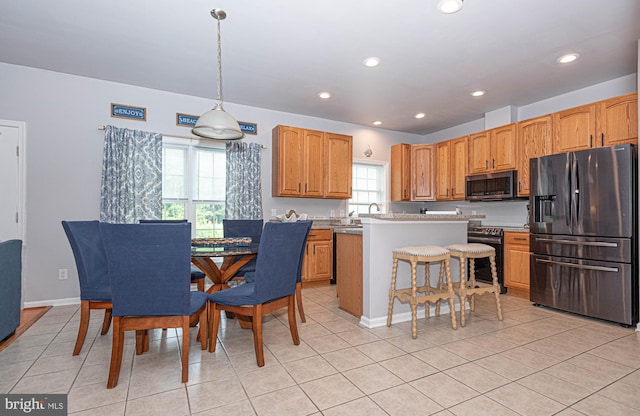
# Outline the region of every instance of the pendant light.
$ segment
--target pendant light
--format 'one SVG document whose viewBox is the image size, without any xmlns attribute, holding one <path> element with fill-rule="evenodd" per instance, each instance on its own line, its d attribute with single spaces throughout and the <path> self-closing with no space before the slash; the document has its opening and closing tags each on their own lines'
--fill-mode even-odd
<svg viewBox="0 0 640 416">
<path fill-rule="evenodd" d="M 240 129 L 238 122 L 229 114 L 225 112 L 223 108 L 222 87 L 221 48 L 220 21 L 226 19 L 226 12 L 220 9 L 213 9 L 210 13 L 213 18 L 217 20 L 217 102 L 214 108 L 199 117 L 194 128 L 192 130 L 193 134 L 203 137 L 218 140 L 235 140 L 244 138 L 245 134 Z"/>
</svg>

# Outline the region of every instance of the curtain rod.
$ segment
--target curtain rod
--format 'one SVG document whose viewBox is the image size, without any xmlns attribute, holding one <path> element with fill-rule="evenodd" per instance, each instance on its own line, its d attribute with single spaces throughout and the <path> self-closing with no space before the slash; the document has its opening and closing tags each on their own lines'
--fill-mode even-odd
<svg viewBox="0 0 640 416">
<path fill-rule="evenodd" d="M 199 140 L 197 137 L 193 136 L 184 136 L 172 134 L 159 133 L 165 136 L 180 138 L 194 140 Z M 101 124 L 98 124 L 98 130 L 106 130 L 106 126 Z M 267 149 L 267 146 L 263 145 L 261 145 L 262 150 L 263 149 Z"/>
</svg>

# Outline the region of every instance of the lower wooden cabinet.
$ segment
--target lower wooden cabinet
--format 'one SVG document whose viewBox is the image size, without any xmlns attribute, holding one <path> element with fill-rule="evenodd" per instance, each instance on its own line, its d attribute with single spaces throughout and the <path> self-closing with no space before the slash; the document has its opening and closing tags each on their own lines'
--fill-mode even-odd
<svg viewBox="0 0 640 416">
<path fill-rule="evenodd" d="M 504 283 L 508 290 L 508 294 L 529 299 L 530 281 L 530 258 L 529 233 L 521 232 L 504 232 Z"/>
<path fill-rule="evenodd" d="M 337 295 L 339 299 L 339 308 L 359 318 L 362 316 L 363 304 L 362 298 L 363 290 L 363 272 L 362 261 L 363 257 L 362 248 L 362 235 L 356 234 L 336 233 L 336 275 Z"/>
<path fill-rule="evenodd" d="M 302 277 L 303 286 L 328 285 L 333 276 L 333 229 L 311 229 L 307 241 L 305 254 L 303 262 Z"/>
</svg>

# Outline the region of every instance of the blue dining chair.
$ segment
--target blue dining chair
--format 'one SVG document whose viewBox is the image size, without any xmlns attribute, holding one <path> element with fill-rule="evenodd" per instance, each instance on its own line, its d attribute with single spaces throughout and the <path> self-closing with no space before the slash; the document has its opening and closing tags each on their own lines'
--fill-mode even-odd
<svg viewBox="0 0 640 416">
<path fill-rule="evenodd" d="M 11 336 L 20 325 L 21 303 L 22 256 L 22 241 L 16 239 L 0 242 L 0 341 Z"/>
<path fill-rule="evenodd" d="M 191 283 L 196 283 L 198 291 L 205 291 L 205 275 L 203 272 L 193 265 L 191 265 L 190 270 L 191 279 Z M 177 220 L 158 220 L 142 219 L 138 222 L 142 224 L 165 223 L 185 223 L 189 222 L 185 219 Z"/>
<path fill-rule="evenodd" d="M 251 237 L 253 244 L 257 244 L 260 242 L 264 224 L 263 219 L 239 220 L 223 219 L 223 234 L 225 238 Z M 248 273 L 255 271 L 256 263 L 256 259 L 253 259 L 239 269 L 238 271 L 231 279 L 244 276 Z"/>
<path fill-rule="evenodd" d="M 297 276 L 300 268 L 301 250 L 305 246 L 311 225 L 310 221 L 290 223 L 269 223 L 265 224 L 259 247 L 253 282 L 209 294 L 209 352 L 216 350 L 216 339 L 219 327 L 221 309 L 251 318 L 255 352 L 258 367 L 264 366 L 264 358 L 262 336 L 262 317 L 280 308 L 287 307 L 290 330 L 294 345 L 300 345 L 295 315 L 295 297 Z"/>
<path fill-rule="evenodd" d="M 71 247 L 75 261 L 79 279 L 81 304 L 80 311 L 80 321 L 78 333 L 73 353 L 74 357 L 80 353 L 88 330 L 91 310 L 103 309 L 105 311 L 102 328 L 101 335 L 105 335 L 110 328 L 112 307 L 111 298 L 111 287 L 107 267 L 106 255 L 99 226 L 99 221 L 62 221 L 62 225 Z"/>
<path fill-rule="evenodd" d="M 103 237 L 112 289 L 113 340 L 110 369 L 107 388 L 114 388 L 117 384 L 121 365 L 124 343 L 124 331 L 136 330 L 136 340 L 139 346 L 141 340 L 140 333 L 144 334 L 144 343 L 148 342 L 146 330 L 157 328 L 182 328 L 182 383 L 188 382 L 189 329 L 192 316 L 200 316 L 200 336 L 202 349 L 206 349 L 207 309 L 207 293 L 190 290 L 190 281 L 189 272 L 191 253 L 191 224 L 114 224 L 100 223 L 100 229 Z"/>
</svg>

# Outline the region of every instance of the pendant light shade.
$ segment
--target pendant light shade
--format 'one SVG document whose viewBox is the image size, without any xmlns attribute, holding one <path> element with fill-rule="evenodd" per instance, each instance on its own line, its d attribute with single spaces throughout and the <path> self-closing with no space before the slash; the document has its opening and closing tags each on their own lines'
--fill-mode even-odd
<svg viewBox="0 0 640 416">
<path fill-rule="evenodd" d="M 223 108 L 222 89 L 221 48 L 220 21 L 226 18 L 226 12 L 220 9 L 212 9 L 211 16 L 217 20 L 217 44 L 218 48 L 217 59 L 217 102 L 214 108 L 198 118 L 196 125 L 192 130 L 193 134 L 203 137 L 218 140 L 235 140 L 244 138 L 245 134 L 240 129 L 238 122 L 229 114 L 225 112 Z"/>
<path fill-rule="evenodd" d="M 198 118 L 196 125 L 192 130 L 193 133 L 202 137 L 220 140 L 234 140 L 244 138 L 245 134 L 240 129 L 238 122 L 222 108 L 221 104 L 216 104 L 215 107 Z"/>
</svg>

